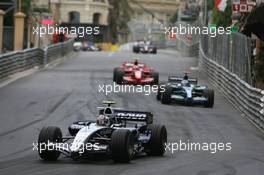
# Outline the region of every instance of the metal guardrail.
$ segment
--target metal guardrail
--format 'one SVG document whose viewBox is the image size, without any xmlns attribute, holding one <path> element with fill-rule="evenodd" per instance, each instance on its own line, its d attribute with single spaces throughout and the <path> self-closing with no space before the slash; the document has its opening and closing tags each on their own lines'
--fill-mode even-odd
<svg viewBox="0 0 264 175">
<path fill-rule="evenodd" d="M 45 62 L 48 63 L 65 55 L 71 51 L 72 51 L 73 40 L 69 40 L 63 43 L 59 43 L 52 45 L 49 46 L 44 49 L 46 52 L 46 58 Z"/>
<path fill-rule="evenodd" d="M 4 79 L 4 78 L 16 73 L 32 68 L 41 64 L 41 59 L 43 59 L 43 50 L 35 48 L 36 49 L 29 49 L 22 51 L 14 52 L 2 55 L 1 57 L 0 55 L 0 79 Z"/>
<path fill-rule="evenodd" d="M 258 89 L 251 86 L 246 82 L 233 73 L 210 58 L 206 56 L 201 47 L 200 46 L 199 59 L 199 68 L 208 76 L 210 81 L 229 101 L 249 119 L 257 126 L 263 130 L 264 130 L 264 119 L 262 103 L 261 99 L 264 95 L 264 90 Z"/>
<path fill-rule="evenodd" d="M 65 42 L 52 45 L 51 45 L 43 49 L 37 48 L 27 49 L 22 51 L 18 51 L 0 55 L 0 80 L 7 78 L 11 75 L 20 72 L 33 68 L 37 66 L 44 66 L 48 63 L 63 56 L 72 51 L 72 48 L 73 40 L 69 40 Z"/>
</svg>

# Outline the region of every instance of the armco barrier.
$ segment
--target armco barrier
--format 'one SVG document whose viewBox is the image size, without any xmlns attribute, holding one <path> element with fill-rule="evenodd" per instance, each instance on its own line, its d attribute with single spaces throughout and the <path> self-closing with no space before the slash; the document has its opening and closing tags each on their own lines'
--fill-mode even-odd
<svg viewBox="0 0 264 175">
<path fill-rule="evenodd" d="M 62 57 L 73 50 L 72 49 L 73 40 L 69 40 L 63 43 L 59 43 L 55 45 L 51 45 L 43 49 L 37 48 L 28 49 L 21 51 L 12 52 L 5 54 L 0 55 L 0 80 L 4 79 L 13 74 L 24 71 L 28 69 L 30 69 L 36 66 L 43 66 L 50 62 L 54 60 Z"/>
<path fill-rule="evenodd" d="M 49 46 L 44 49 L 45 53 L 46 53 L 45 58 L 45 63 L 48 63 L 55 60 L 56 59 L 63 57 L 63 56 L 72 51 L 73 40 L 68 40 L 68 41 L 61 43 L 59 43 L 52 45 Z"/>
<path fill-rule="evenodd" d="M 43 50 L 35 48 L 36 49 L 29 49 L 21 51 L 9 53 L 4 55 L 0 56 L 0 79 L 3 79 L 13 74 L 29 69 L 42 64 L 44 52 Z"/>
<path fill-rule="evenodd" d="M 249 84 L 242 80 L 236 75 L 217 63 L 206 56 L 200 47 L 199 56 L 199 66 L 200 70 L 204 72 L 209 78 L 209 80 L 228 100 L 240 111 L 257 126 L 263 130 L 264 130 L 264 121 L 263 108 L 261 99 L 264 95 L 264 91 L 260 89 L 255 88 L 249 85 Z"/>
</svg>

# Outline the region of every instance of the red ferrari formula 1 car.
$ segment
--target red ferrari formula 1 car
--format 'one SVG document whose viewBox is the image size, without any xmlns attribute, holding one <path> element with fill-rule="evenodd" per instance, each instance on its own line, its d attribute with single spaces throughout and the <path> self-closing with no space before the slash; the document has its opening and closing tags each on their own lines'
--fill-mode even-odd
<svg viewBox="0 0 264 175">
<path fill-rule="evenodd" d="M 134 62 L 123 62 L 121 66 L 114 69 L 113 77 L 113 81 L 117 83 L 118 84 L 125 84 L 144 85 L 154 85 L 159 83 L 159 73 L 154 71 L 154 69 L 147 66 L 146 65 L 146 64 L 138 62 L 136 59 Z"/>
</svg>

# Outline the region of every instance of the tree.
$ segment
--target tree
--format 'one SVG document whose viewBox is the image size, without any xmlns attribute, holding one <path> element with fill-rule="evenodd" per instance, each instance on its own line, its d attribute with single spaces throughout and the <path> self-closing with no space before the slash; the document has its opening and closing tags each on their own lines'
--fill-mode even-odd
<svg viewBox="0 0 264 175">
<path fill-rule="evenodd" d="M 224 12 L 217 11 L 219 10 L 214 6 L 212 14 L 212 22 L 217 26 L 221 26 L 226 27 L 230 26 L 232 22 L 232 18 L 231 17 L 232 15 L 231 0 L 228 0 L 227 2 L 227 6 Z"/>
<path fill-rule="evenodd" d="M 207 0 L 207 9 L 209 10 L 213 10 L 215 6 L 215 0 Z"/>
<path fill-rule="evenodd" d="M 21 10 L 24 14 L 25 12 L 26 18 L 27 18 L 31 12 L 31 0 L 23 0 L 21 6 Z M 5 26 L 12 26 L 14 21 L 13 18 L 14 20 L 14 14 L 16 10 L 14 10 L 16 9 L 12 10 L 5 14 L 4 23 Z M 5 0 L 7 1 L 5 2 L 11 2 L 9 1 Z"/>
<path fill-rule="evenodd" d="M 173 24 L 176 22 L 177 22 L 178 18 L 178 9 L 170 19 L 169 22 Z"/>
<path fill-rule="evenodd" d="M 127 24 L 130 20 L 133 13 L 133 12 L 129 4 L 128 0 L 109 0 L 109 2 L 112 7 L 110 10 L 109 15 L 109 21 L 110 35 L 111 33 L 110 39 L 112 42 L 116 42 L 118 38 L 117 34 L 121 31 L 126 31 L 128 30 L 128 26 Z"/>
</svg>

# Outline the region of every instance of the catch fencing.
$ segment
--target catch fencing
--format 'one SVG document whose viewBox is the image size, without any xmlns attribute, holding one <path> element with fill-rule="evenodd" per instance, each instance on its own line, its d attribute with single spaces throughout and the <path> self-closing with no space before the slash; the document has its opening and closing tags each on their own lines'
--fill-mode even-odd
<svg viewBox="0 0 264 175">
<path fill-rule="evenodd" d="M 33 68 L 37 66 L 44 66 L 54 60 L 62 57 L 73 50 L 72 49 L 73 40 L 67 40 L 69 41 L 48 46 L 44 49 L 36 48 L 27 49 L 22 51 L 17 51 L 4 54 L 0 55 L 0 80 L 2 80 L 9 77 L 9 76 L 14 74 L 20 72 Z"/>
<path fill-rule="evenodd" d="M 247 83 L 252 84 L 251 57 L 251 39 L 239 33 L 232 33 L 234 34 L 224 35 L 218 35 L 215 37 L 211 37 L 207 35 L 202 35 L 201 38 L 201 46 L 203 51 L 206 56 L 220 65 L 221 65 L 231 72 L 235 74 L 241 79 L 247 82 Z"/>
<path fill-rule="evenodd" d="M 264 130 L 264 108 L 263 104 L 264 98 L 264 90 L 259 89 L 255 88 L 250 85 L 251 81 L 251 69 L 250 65 L 251 49 L 251 43 L 250 39 L 243 35 L 239 33 L 235 33 L 231 35 L 222 35 L 215 38 L 204 36 L 201 37 L 199 56 L 199 66 L 200 70 L 204 72 L 207 76 L 212 84 L 239 110 L 258 127 Z"/>
</svg>

